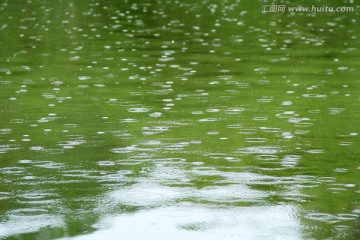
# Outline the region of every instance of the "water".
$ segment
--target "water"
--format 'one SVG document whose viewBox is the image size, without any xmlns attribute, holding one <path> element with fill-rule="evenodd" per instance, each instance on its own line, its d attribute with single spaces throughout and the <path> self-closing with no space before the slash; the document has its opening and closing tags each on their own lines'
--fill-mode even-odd
<svg viewBox="0 0 360 240">
<path fill-rule="evenodd" d="M 261 14 L 262 2 L 242 1 L 114 1 L 22 1 L 2 1 L 0 8 L 1 63 L 0 68 L 0 237 L 6 239 L 167 239 L 355 239 L 360 237 L 359 142 L 359 58 L 358 4 L 343 3 L 357 7 L 356 13 L 283 13 Z M 317 4 L 336 4 L 331 1 L 318 1 Z"/>
</svg>

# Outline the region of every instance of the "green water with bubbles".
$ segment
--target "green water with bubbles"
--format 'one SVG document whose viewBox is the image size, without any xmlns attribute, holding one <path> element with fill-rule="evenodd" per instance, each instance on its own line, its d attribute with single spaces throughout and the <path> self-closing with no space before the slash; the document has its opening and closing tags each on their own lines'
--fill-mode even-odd
<svg viewBox="0 0 360 240">
<path fill-rule="evenodd" d="M 0 2 L 0 239 L 60 239 L 64 238 L 87 239 L 240 239 L 358 239 L 360 235 L 360 170 L 359 123 L 360 117 L 359 36 L 359 4 L 350 2 L 338 3 L 332 1 L 274 1 L 287 6 L 308 5 L 354 6 L 355 13 L 261 13 L 263 1 L 215 0 L 194 1 L 150 0 L 63 1 L 17 0 Z"/>
</svg>

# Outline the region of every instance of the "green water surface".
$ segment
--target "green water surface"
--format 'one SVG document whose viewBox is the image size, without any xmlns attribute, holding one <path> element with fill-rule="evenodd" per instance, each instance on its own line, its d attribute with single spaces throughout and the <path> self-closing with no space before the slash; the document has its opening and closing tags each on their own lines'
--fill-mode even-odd
<svg viewBox="0 0 360 240">
<path fill-rule="evenodd" d="M 180 1 L 172 0 L 62 0 L 56 1 L 34 0 L 0 0 L 0 239 L 57 239 L 61 238 L 106 239 L 181 239 L 360 239 L 360 233 L 360 68 L 359 4 L 355 1 L 275 1 L 225 0 Z M 342 13 L 261 13 L 263 4 L 353 6 L 356 12 Z"/>
</svg>

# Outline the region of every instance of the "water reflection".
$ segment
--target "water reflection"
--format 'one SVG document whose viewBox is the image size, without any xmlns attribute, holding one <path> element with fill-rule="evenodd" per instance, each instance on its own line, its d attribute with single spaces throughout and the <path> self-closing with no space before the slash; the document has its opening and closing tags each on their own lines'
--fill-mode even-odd
<svg viewBox="0 0 360 240">
<path fill-rule="evenodd" d="M 106 229 L 91 235 L 87 235 L 73 239 L 97 239 L 101 238 L 116 239 L 115 235 L 139 239 L 143 238 L 154 239 L 165 239 L 171 236 L 175 239 L 185 239 L 189 238 L 204 239 L 223 239 L 227 240 L 234 239 L 268 239 L 270 235 L 276 235 L 281 232 L 281 236 L 276 239 L 301 239 L 301 235 L 298 227 L 298 220 L 295 218 L 297 210 L 290 206 L 255 207 L 249 208 L 240 207 L 235 209 L 224 209 L 200 207 L 195 205 L 181 205 L 183 206 L 161 208 L 153 210 L 149 210 L 134 214 L 128 214 L 118 217 L 105 219 L 96 226 L 101 229 L 105 227 Z M 142 231 L 138 231 L 138 225 L 142 225 Z M 263 231 L 258 231 L 260 226 Z"/>
<path fill-rule="evenodd" d="M 146 1 L 141 3 L 134 1 L 79 2 L 65 1 L 49 3 L 41 0 L 7 1 L 0 4 L 2 25 L 0 29 L 1 54 L 0 85 L 1 126 L 0 131 L 0 237 L 35 239 L 54 239 L 89 234 L 78 238 L 113 238 L 120 235 L 129 238 L 157 238 L 236 239 L 240 238 L 253 239 L 351 238 L 357 235 L 359 208 L 357 175 L 360 167 L 357 163 L 359 130 L 357 57 L 359 45 L 357 30 L 358 15 L 318 14 L 260 14 L 261 4 L 248 1 Z"/>
</svg>

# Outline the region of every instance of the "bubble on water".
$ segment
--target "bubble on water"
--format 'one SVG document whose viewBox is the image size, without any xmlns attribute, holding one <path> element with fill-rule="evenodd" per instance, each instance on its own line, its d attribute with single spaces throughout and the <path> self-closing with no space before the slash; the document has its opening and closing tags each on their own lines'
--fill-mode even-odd
<svg viewBox="0 0 360 240">
<path fill-rule="evenodd" d="M 43 151 L 44 149 L 44 147 L 40 146 L 34 146 L 30 147 L 30 150 L 37 151 Z"/>
<path fill-rule="evenodd" d="M 52 169 L 60 169 L 65 167 L 65 164 L 61 163 L 59 163 L 51 161 L 37 161 L 33 163 L 33 166 L 41 168 Z"/>
<path fill-rule="evenodd" d="M 205 118 L 203 119 L 199 119 L 198 122 L 215 122 L 219 120 L 216 118 Z"/>
<path fill-rule="evenodd" d="M 120 122 L 125 123 L 131 123 L 138 122 L 138 120 L 136 119 L 129 118 L 125 119 L 121 119 Z"/>
<path fill-rule="evenodd" d="M 205 165 L 204 164 L 204 162 L 196 161 L 197 162 L 193 162 L 190 164 L 197 166 Z"/>
<path fill-rule="evenodd" d="M 315 154 L 319 154 L 324 153 L 324 150 L 322 149 L 312 149 L 305 151 L 308 153 Z"/>
<path fill-rule="evenodd" d="M 320 182 L 324 182 L 329 183 L 336 182 L 336 178 L 334 177 L 320 177 L 319 180 Z"/>
<path fill-rule="evenodd" d="M 14 216 L 24 216 L 39 215 L 45 213 L 49 212 L 48 211 L 47 209 L 39 208 L 26 208 L 22 209 L 16 209 L 9 212 L 9 215 Z"/>
<path fill-rule="evenodd" d="M 281 104 L 281 105 L 286 106 L 292 105 L 293 104 L 292 101 L 283 101 Z"/>
<path fill-rule="evenodd" d="M 4 174 L 21 174 L 25 172 L 25 168 L 21 167 L 6 167 L 4 168 L 0 168 L 0 172 Z"/>
<path fill-rule="evenodd" d="M 64 124 L 64 127 L 67 128 L 77 128 L 78 126 L 78 124 Z"/>
<path fill-rule="evenodd" d="M 326 213 L 310 213 L 305 215 L 305 218 L 312 220 L 314 220 L 324 222 L 332 222 L 337 218 L 334 215 Z"/>
<path fill-rule="evenodd" d="M 89 76 L 79 76 L 78 79 L 82 81 L 91 79 L 91 77 Z"/>
<path fill-rule="evenodd" d="M 142 145 L 151 146 L 160 146 L 162 143 L 162 141 L 158 140 L 149 140 L 141 143 Z"/>
<path fill-rule="evenodd" d="M 256 100 L 257 102 L 266 103 L 272 102 L 274 99 L 274 97 L 270 96 L 264 96 Z"/>
<path fill-rule="evenodd" d="M 313 126 L 313 123 L 305 122 L 300 122 L 293 125 L 296 127 L 298 127 L 305 128 Z"/>
<path fill-rule="evenodd" d="M 143 107 L 140 107 L 136 108 L 130 108 L 129 107 L 128 112 L 135 113 L 142 113 L 149 112 L 150 110 L 149 108 Z"/>
<path fill-rule="evenodd" d="M 11 198 L 11 194 L 8 192 L 0 192 L 0 200 L 5 200 Z"/>
<path fill-rule="evenodd" d="M 61 146 L 65 149 L 71 149 L 75 147 L 76 146 L 86 143 L 86 141 L 81 139 L 74 139 L 76 140 L 60 141 L 59 141 L 57 145 Z"/>
<path fill-rule="evenodd" d="M 248 142 L 252 143 L 256 142 L 261 143 L 261 142 L 265 142 L 268 140 L 265 138 L 245 138 L 245 141 Z"/>
<path fill-rule="evenodd" d="M 217 131 L 210 131 L 206 133 L 209 135 L 217 135 L 220 133 Z"/>
<path fill-rule="evenodd" d="M 275 146 L 255 146 L 251 147 L 241 148 L 238 150 L 242 153 L 251 154 L 276 154 L 280 152 L 280 151 L 279 147 Z"/>
<path fill-rule="evenodd" d="M 199 115 L 200 115 L 204 113 L 203 111 L 194 111 L 190 114 Z"/>
<path fill-rule="evenodd" d="M 227 156 L 229 157 L 225 157 L 224 159 L 230 162 L 240 162 L 241 160 L 242 159 L 238 158 Z"/>
<path fill-rule="evenodd" d="M 30 164 L 34 161 L 33 160 L 23 159 L 21 160 L 19 160 L 18 163 L 21 164 Z"/>
<path fill-rule="evenodd" d="M 299 160 L 300 160 L 300 156 L 298 155 L 286 155 L 283 159 L 281 163 L 282 166 L 291 168 L 296 166 L 297 165 Z"/>
<path fill-rule="evenodd" d="M 301 118 L 291 117 L 289 117 L 288 122 L 293 123 L 300 123 L 302 121 Z"/>
<path fill-rule="evenodd" d="M 37 120 L 39 123 L 46 123 L 52 121 L 53 121 L 57 118 L 53 117 L 44 117 Z"/>
<path fill-rule="evenodd" d="M 258 154 L 260 155 L 256 155 L 255 158 L 255 159 L 265 161 L 271 161 L 278 160 L 278 157 L 274 154 Z"/>
<path fill-rule="evenodd" d="M 294 135 L 290 132 L 284 132 L 280 135 L 285 139 L 293 139 L 294 137 Z"/>
<path fill-rule="evenodd" d="M 4 129 L 0 129 L 0 134 L 10 134 L 12 131 L 12 129 L 8 128 L 2 128 Z"/>
<path fill-rule="evenodd" d="M 172 144 L 171 144 L 165 147 L 166 150 L 177 151 L 183 150 L 184 148 L 185 147 L 190 145 L 190 142 L 180 142 Z"/>
<path fill-rule="evenodd" d="M 349 68 L 346 66 L 341 66 L 337 68 L 339 69 L 337 70 L 342 71 L 347 71 Z"/>
<path fill-rule="evenodd" d="M 329 114 L 335 114 L 333 115 L 339 114 L 344 111 L 345 111 L 345 108 L 329 108 Z"/>
<path fill-rule="evenodd" d="M 303 94 L 302 96 L 306 98 L 327 98 L 327 95 L 321 94 Z"/>
<path fill-rule="evenodd" d="M 279 128 L 265 127 L 259 127 L 260 130 L 266 132 L 271 132 L 276 133 L 277 132 L 281 132 L 281 129 Z"/>
<path fill-rule="evenodd" d="M 149 114 L 150 117 L 154 117 L 155 118 L 163 116 L 162 115 L 162 113 L 160 112 L 156 112 Z"/>
<path fill-rule="evenodd" d="M 252 120 L 259 121 L 267 121 L 268 119 L 268 117 L 253 117 Z"/>
<path fill-rule="evenodd" d="M 310 110 L 307 112 L 314 114 L 319 114 L 323 111 L 318 109 L 312 109 L 314 110 Z"/>
<path fill-rule="evenodd" d="M 105 161 L 101 161 L 97 162 L 97 165 L 102 166 L 114 166 L 115 165 L 114 161 L 111 161 L 107 160 Z"/>
<path fill-rule="evenodd" d="M 333 193 L 341 193 L 348 190 L 349 189 L 344 188 L 346 187 L 340 186 L 338 187 L 331 187 L 327 188 L 327 190 Z"/>
<path fill-rule="evenodd" d="M 142 130 L 142 134 L 147 135 L 152 135 L 167 131 L 169 130 L 169 127 L 167 126 L 155 126 L 151 127 L 143 127 Z"/>
<path fill-rule="evenodd" d="M 239 114 L 241 113 L 246 109 L 239 107 L 235 108 L 229 108 L 226 110 L 225 111 L 226 114 Z"/>
<path fill-rule="evenodd" d="M 343 214 L 338 214 L 337 217 L 338 220 L 342 221 L 346 221 L 355 220 L 359 218 L 359 215 L 358 214 L 342 213 Z"/>
<path fill-rule="evenodd" d="M 360 208 L 358 208 L 352 211 L 354 214 L 358 214 L 359 217 L 360 212 Z"/>
<path fill-rule="evenodd" d="M 352 144 L 352 142 L 341 142 L 340 141 L 339 146 L 351 146 Z"/>
<path fill-rule="evenodd" d="M 55 200 L 48 199 L 55 196 L 55 194 L 39 191 L 28 191 L 30 192 L 26 192 L 19 195 L 20 201 L 25 201 L 28 203 L 29 201 L 35 203 L 44 203 L 46 202 L 40 200 L 49 200 L 45 203 L 53 202 Z"/>
<path fill-rule="evenodd" d="M 69 59 L 72 60 L 72 61 L 80 59 L 80 56 L 74 56 Z"/>
<path fill-rule="evenodd" d="M 220 109 L 214 108 L 210 108 L 205 111 L 207 112 L 213 113 L 220 112 Z"/>
<path fill-rule="evenodd" d="M 207 84 L 212 85 L 216 85 L 221 83 L 218 81 L 212 81 Z"/>
<path fill-rule="evenodd" d="M 121 154 L 126 153 L 130 153 L 135 151 L 136 149 L 137 151 L 137 145 L 131 145 L 133 146 L 123 147 L 117 148 L 113 148 L 111 151 L 114 153 L 119 153 Z"/>
</svg>

